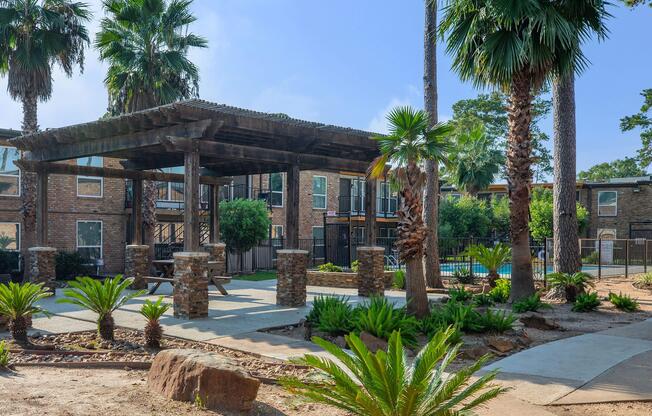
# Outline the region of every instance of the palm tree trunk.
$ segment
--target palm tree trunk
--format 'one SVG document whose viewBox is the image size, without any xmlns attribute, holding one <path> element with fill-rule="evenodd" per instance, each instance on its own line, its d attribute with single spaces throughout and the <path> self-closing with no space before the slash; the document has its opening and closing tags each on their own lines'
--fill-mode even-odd
<svg viewBox="0 0 652 416">
<path fill-rule="evenodd" d="M 9 328 L 13 339 L 17 342 L 21 344 L 26 344 L 28 341 L 27 335 L 27 331 L 28 323 L 25 316 L 19 316 L 14 319 L 10 320 L 9 324 Z"/>
<path fill-rule="evenodd" d="M 530 128 L 532 117 L 531 113 L 532 101 L 532 80 L 530 74 L 520 73 L 515 75 L 512 81 L 508 111 L 509 137 L 507 160 L 507 169 L 509 189 L 510 209 L 510 234 L 512 246 L 512 258 L 511 287 L 510 302 L 531 295 L 535 292 L 532 272 L 531 255 L 529 244 L 529 209 L 532 178 L 531 165 L 531 137 Z"/>
<path fill-rule="evenodd" d="M 439 170 L 437 161 L 427 160 L 425 165 L 426 175 L 425 199 L 424 204 L 424 220 L 428 233 L 425 246 L 425 275 L 428 286 L 435 288 L 444 288 L 441 278 L 438 239 Z M 429 126 L 433 126 L 438 122 L 437 95 L 437 77 L 436 70 L 437 66 L 436 51 L 437 1 L 425 0 L 424 54 L 424 105 L 429 118 Z"/>
<path fill-rule="evenodd" d="M 157 223 L 156 210 L 156 204 L 158 197 L 158 192 L 157 183 L 154 181 L 144 181 L 143 186 L 143 199 L 142 203 L 143 221 L 144 225 L 143 230 L 143 244 L 150 246 L 149 247 L 149 265 L 155 258 L 155 231 Z"/>
<path fill-rule="evenodd" d="M 98 332 L 102 340 L 110 341 L 114 341 L 114 328 L 115 324 L 111 314 L 110 313 L 98 319 Z"/>
<path fill-rule="evenodd" d="M 22 171 L 21 174 L 21 211 L 23 223 L 23 230 L 21 246 L 21 253 L 24 260 L 27 261 L 28 249 L 36 244 L 36 177 L 35 173 Z M 30 134 L 38 131 L 37 110 L 38 107 L 36 95 L 30 93 L 22 98 L 23 119 L 22 126 L 23 134 Z M 26 278 L 29 278 L 28 273 L 29 268 L 25 267 Z"/>
<path fill-rule="evenodd" d="M 572 74 L 563 79 L 556 79 L 553 85 L 553 101 L 554 157 L 553 216 L 553 262 L 555 272 L 574 273 L 580 270 L 581 265 L 578 238 L 578 228 L 576 212 L 576 132 L 575 109 L 574 75 Z"/>
</svg>

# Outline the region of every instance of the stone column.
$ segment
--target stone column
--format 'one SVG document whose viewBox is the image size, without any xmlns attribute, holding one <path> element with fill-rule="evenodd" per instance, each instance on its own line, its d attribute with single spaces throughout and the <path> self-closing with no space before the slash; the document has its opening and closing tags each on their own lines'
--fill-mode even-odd
<svg viewBox="0 0 652 416">
<path fill-rule="evenodd" d="M 147 281 L 142 277 L 148 276 L 149 268 L 149 263 L 148 259 L 149 255 L 149 245 L 140 245 L 134 244 L 132 245 L 127 245 L 125 255 L 125 277 L 133 277 L 134 281 L 130 287 L 132 289 L 139 290 L 148 288 Z"/>
<path fill-rule="evenodd" d="M 209 254 L 205 252 L 178 252 L 173 254 L 175 271 L 174 276 L 173 309 L 174 309 L 174 317 L 188 319 L 208 317 L 208 262 Z"/>
<path fill-rule="evenodd" d="M 43 283 L 45 288 L 48 288 L 53 294 L 55 291 L 55 284 L 56 274 L 55 270 L 57 249 L 50 247 L 33 247 L 28 249 L 29 265 L 28 264 L 29 281 L 33 283 Z"/>
<path fill-rule="evenodd" d="M 376 295 L 383 296 L 385 287 L 384 274 L 384 247 L 357 247 L 357 257 L 359 262 L 358 275 L 358 295 L 367 297 Z"/>
<path fill-rule="evenodd" d="M 279 305 L 295 307 L 306 305 L 306 293 L 307 277 L 308 251 L 286 249 L 277 251 L 277 298 L 276 303 Z"/>
<path fill-rule="evenodd" d="M 216 276 L 226 276 L 226 245 L 223 243 L 209 243 L 202 246 L 204 250 L 209 254 L 209 261 L 213 261 L 217 262 L 217 265 L 213 267 L 213 271 Z"/>
</svg>

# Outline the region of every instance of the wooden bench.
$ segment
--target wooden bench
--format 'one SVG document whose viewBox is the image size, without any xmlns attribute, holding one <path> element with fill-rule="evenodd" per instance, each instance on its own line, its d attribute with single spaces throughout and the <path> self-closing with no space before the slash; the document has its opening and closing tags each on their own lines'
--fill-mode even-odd
<svg viewBox="0 0 652 416">
<path fill-rule="evenodd" d="M 174 286 L 174 278 L 159 277 L 149 276 L 144 276 L 143 279 L 148 282 L 153 282 L 156 284 L 148 291 L 149 295 L 153 295 L 158 290 L 162 283 L 169 283 Z M 225 276 L 212 276 L 208 278 L 216 287 L 222 295 L 228 295 L 227 291 L 223 285 L 227 284 L 231 281 L 231 277 Z"/>
</svg>

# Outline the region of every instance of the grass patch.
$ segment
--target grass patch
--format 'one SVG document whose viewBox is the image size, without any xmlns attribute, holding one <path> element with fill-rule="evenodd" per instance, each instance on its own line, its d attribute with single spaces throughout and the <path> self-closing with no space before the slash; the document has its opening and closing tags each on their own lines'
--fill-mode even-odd
<svg viewBox="0 0 652 416">
<path fill-rule="evenodd" d="M 256 281 L 273 280 L 277 278 L 276 271 L 258 271 L 253 274 L 243 275 L 237 275 L 233 276 L 233 280 Z"/>
</svg>

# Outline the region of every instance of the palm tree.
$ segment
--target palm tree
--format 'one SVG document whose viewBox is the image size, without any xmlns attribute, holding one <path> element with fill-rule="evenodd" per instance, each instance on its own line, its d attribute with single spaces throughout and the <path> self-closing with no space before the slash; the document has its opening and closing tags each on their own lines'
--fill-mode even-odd
<svg viewBox="0 0 652 416">
<path fill-rule="evenodd" d="M 39 130 L 37 113 L 38 101 L 46 101 L 52 96 L 52 67 L 56 63 L 67 76 L 72 76 L 74 67 L 78 64 L 83 71 L 84 51 L 90 40 L 84 24 L 91 18 L 86 3 L 61 0 L 0 0 L 0 75 L 6 75 L 8 79 L 8 91 L 13 100 L 21 100 L 23 112 L 22 129 L 24 134 L 34 133 Z M 24 242 L 22 246 L 25 251 L 35 243 L 36 235 L 36 182 L 34 173 L 23 172 L 21 179 L 21 210 L 24 230 L 23 235 Z"/>
<path fill-rule="evenodd" d="M 441 279 L 438 239 L 438 214 L 439 192 L 439 169 L 438 162 L 433 160 L 425 160 L 426 181 L 424 205 L 424 220 L 429 232 L 426 238 L 425 253 L 425 273 L 427 285 L 434 288 L 443 288 L 443 283 Z M 436 42 L 437 20 L 437 0 L 424 0 L 425 6 L 424 45 L 424 107 L 429 119 L 429 124 L 432 128 L 438 121 L 437 84 L 437 65 Z"/>
<path fill-rule="evenodd" d="M 456 138 L 455 148 L 452 153 L 450 163 L 450 180 L 460 189 L 475 197 L 479 191 L 485 189 L 493 182 L 495 177 L 499 172 L 504 163 L 503 153 L 498 149 L 494 148 L 490 139 L 486 136 L 482 125 L 478 125 L 469 131 L 464 131 L 458 134 Z"/>
<path fill-rule="evenodd" d="M 547 82 L 556 76 L 563 77 L 582 68 L 587 62 L 577 44 L 593 31 L 600 33 L 603 29 L 601 18 L 604 14 L 604 3 L 599 0 L 581 0 L 570 2 L 554 2 L 543 0 L 521 0 L 517 2 L 500 0 L 454 0 L 446 5 L 440 31 L 441 35 L 448 34 L 447 51 L 453 54 L 453 67 L 463 80 L 471 80 L 478 86 L 489 86 L 502 88 L 509 93 L 508 119 L 509 127 L 507 160 L 510 206 L 510 234 L 512 246 L 512 284 L 511 299 L 519 299 L 532 295 L 535 291 L 533 279 L 529 241 L 529 205 L 532 179 L 531 164 L 531 128 L 533 95 Z M 595 10 L 595 16 L 590 18 L 590 10 Z"/>
<path fill-rule="evenodd" d="M 105 80 L 109 95 L 109 112 L 114 115 L 142 110 L 198 96 L 199 70 L 187 57 L 191 47 L 204 48 L 208 45 L 205 39 L 187 31 L 187 27 L 197 19 L 189 10 L 193 0 L 104 0 L 104 8 L 110 17 L 103 18 L 94 44 L 100 52 L 100 59 L 110 64 Z M 144 186 L 143 203 L 144 240 L 153 255 L 156 215 L 157 185 L 147 180 Z"/>
<path fill-rule="evenodd" d="M 444 161 L 449 148 L 446 138 L 452 131 L 452 127 L 447 123 L 440 123 L 431 128 L 426 112 L 408 107 L 397 107 L 388 113 L 389 132 L 387 136 L 374 137 L 379 143 L 381 155 L 374 160 L 369 168 L 368 175 L 372 180 L 378 178 L 383 174 L 388 163 L 393 167 L 389 173 L 399 185 L 402 203 L 398 212 L 399 222 L 397 229 L 398 237 L 396 244 L 399 254 L 399 259 L 406 264 L 406 294 L 408 312 L 421 318 L 429 313 L 423 264 L 424 242 L 429 231 L 424 225 L 423 216 L 423 188 L 425 181 L 425 175 L 421 167 L 426 160 Z"/>
<path fill-rule="evenodd" d="M 43 288 L 43 284 L 33 284 L 28 282 L 23 284 L 18 284 L 10 282 L 6 285 L 0 283 L 0 316 L 6 316 L 9 320 L 9 328 L 13 338 L 16 342 L 24 344 L 28 343 L 27 333 L 28 323 L 33 315 L 38 314 L 51 315 L 48 311 L 37 305 L 39 301 L 51 295 L 47 290 Z"/>
</svg>

